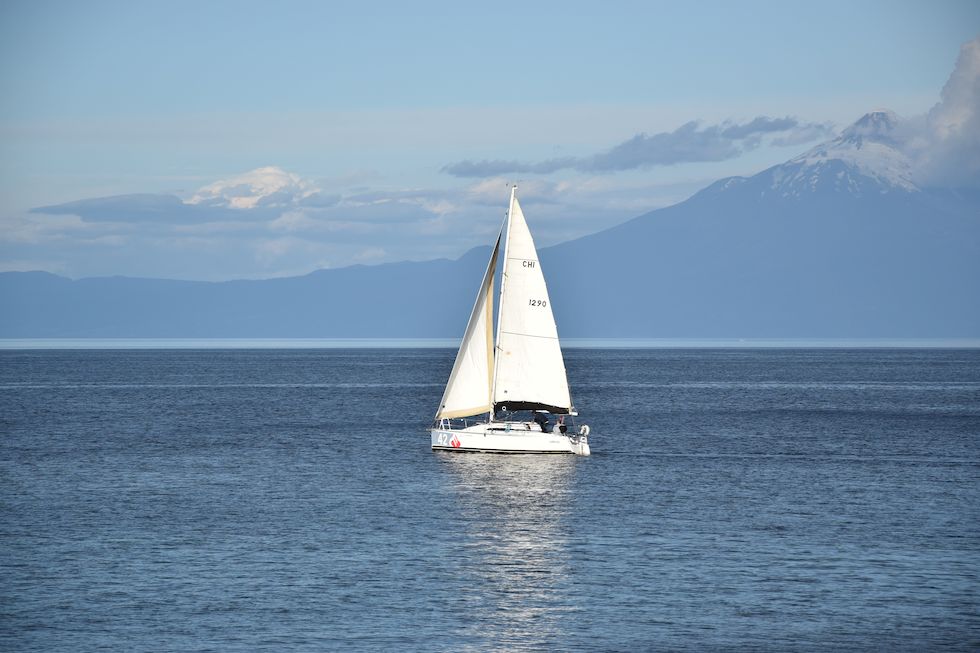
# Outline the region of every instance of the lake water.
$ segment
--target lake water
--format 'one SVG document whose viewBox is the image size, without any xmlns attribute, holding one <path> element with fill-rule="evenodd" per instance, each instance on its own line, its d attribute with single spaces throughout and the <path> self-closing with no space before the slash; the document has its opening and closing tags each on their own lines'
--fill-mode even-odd
<svg viewBox="0 0 980 653">
<path fill-rule="evenodd" d="M 572 349 L 565 353 L 573 396 L 592 433 L 590 458 L 431 453 L 427 429 L 452 364 L 452 349 L 424 349 L 0 351 L 0 649 L 14 651 L 637 650 L 976 650 L 980 645 L 980 349 L 885 349 Z"/>
</svg>

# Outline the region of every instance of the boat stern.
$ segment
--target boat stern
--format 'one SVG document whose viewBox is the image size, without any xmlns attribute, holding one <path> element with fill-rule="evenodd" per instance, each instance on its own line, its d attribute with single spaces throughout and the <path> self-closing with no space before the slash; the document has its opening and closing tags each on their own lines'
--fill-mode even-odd
<svg viewBox="0 0 980 653">
<path fill-rule="evenodd" d="M 458 434 L 451 430 L 434 428 L 430 430 L 431 438 L 431 448 L 434 450 L 445 450 L 460 449 L 463 444 Z"/>
</svg>

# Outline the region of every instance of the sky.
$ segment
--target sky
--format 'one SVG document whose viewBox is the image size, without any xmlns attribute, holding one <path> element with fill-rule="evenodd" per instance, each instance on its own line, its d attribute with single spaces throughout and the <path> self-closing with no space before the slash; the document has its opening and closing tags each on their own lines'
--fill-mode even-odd
<svg viewBox="0 0 980 653">
<path fill-rule="evenodd" d="M 0 9 L 0 270 L 43 270 L 74 278 L 115 275 L 211 280 L 299 275 L 321 268 L 456 256 L 492 240 L 506 209 L 509 183 L 518 183 L 525 212 L 540 247 L 594 233 L 656 208 L 674 204 L 721 177 L 754 174 L 825 141 L 872 109 L 886 108 L 910 119 L 927 115 L 940 100 L 965 44 L 980 38 L 980 4 L 974 0 L 805 2 L 261 2 L 68 2 L 7 0 Z"/>
</svg>

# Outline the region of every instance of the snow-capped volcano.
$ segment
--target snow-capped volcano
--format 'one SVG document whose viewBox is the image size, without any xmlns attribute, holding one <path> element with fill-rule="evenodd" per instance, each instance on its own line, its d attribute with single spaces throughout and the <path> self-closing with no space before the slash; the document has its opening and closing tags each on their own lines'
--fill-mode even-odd
<svg viewBox="0 0 980 653">
<path fill-rule="evenodd" d="M 845 130 L 836 139 L 819 145 L 782 165 L 769 170 L 772 176 L 771 191 L 784 196 L 798 196 L 805 193 L 831 189 L 859 194 L 874 193 L 886 193 L 895 191 L 914 192 L 920 190 L 913 181 L 911 159 L 902 151 L 901 120 L 894 112 L 879 110 L 865 115 Z"/>
<path fill-rule="evenodd" d="M 199 189 L 186 203 L 195 205 L 218 206 L 235 209 L 250 209 L 260 207 L 277 207 L 288 206 L 304 202 L 317 195 L 319 191 L 314 185 L 298 176 L 273 166 L 256 169 L 229 179 L 218 181 Z"/>
<path fill-rule="evenodd" d="M 913 180 L 912 161 L 904 151 L 903 120 L 891 111 L 879 110 L 865 115 L 843 131 L 837 138 L 823 143 L 784 163 L 770 168 L 748 178 L 734 177 L 721 180 L 705 189 L 704 193 L 713 194 L 739 188 L 741 192 L 753 193 L 758 197 L 794 198 L 799 199 L 843 193 L 851 196 L 868 197 L 898 193 L 916 193 L 921 190 Z"/>
</svg>

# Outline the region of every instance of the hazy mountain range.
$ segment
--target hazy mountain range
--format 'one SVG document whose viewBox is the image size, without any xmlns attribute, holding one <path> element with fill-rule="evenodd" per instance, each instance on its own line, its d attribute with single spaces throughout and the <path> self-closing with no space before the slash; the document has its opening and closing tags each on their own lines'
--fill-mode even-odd
<svg viewBox="0 0 980 653">
<path fill-rule="evenodd" d="M 907 157 L 897 145 L 897 118 L 885 111 L 865 115 L 834 140 L 751 177 L 721 179 L 680 204 L 653 211 L 605 231 L 540 251 L 561 335 L 573 337 L 927 338 L 980 337 L 980 195 L 975 191 L 928 188 L 916 183 Z M 44 272 L 0 273 L 0 337 L 458 337 L 462 333 L 489 251 L 489 247 L 473 249 L 458 259 L 321 270 L 301 277 L 215 283 L 115 277 L 72 280 Z M 527 216 L 533 232 L 534 213 Z"/>
</svg>

